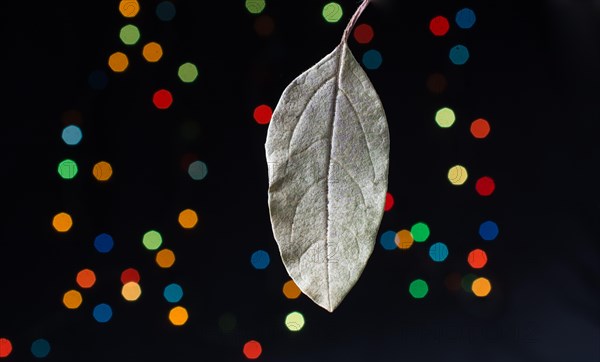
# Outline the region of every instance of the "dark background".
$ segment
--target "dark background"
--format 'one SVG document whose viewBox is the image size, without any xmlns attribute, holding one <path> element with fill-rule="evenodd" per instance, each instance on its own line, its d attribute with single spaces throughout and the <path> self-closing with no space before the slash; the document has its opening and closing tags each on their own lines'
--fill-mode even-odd
<svg viewBox="0 0 600 362">
<path fill-rule="evenodd" d="M 358 283 L 334 313 L 325 311 L 303 296 L 296 300 L 285 300 L 280 288 L 288 278 L 272 236 L 267 205 L 267 180 L 264 148 L 267 126 L 255 123 L 251 114 L 258 104 L 275 105 L 286 85 L 336 47 L 357 1 L 340 1 L 345 13 L 339 24 L 326 24 L 320 14 L 325 1 L 268 1 L 264 12 L 274 20 L 274 33 L 260 37 L 253 28 L 257 16 L 247 12 L 242 1 L 174 1 L 178 13 L 171 22 L 161 22 L 153 12 L 158 1 L 144 0 L 140 14 L 129 21 L 118 13 L 118 1 L 3 3 L 2 40 L 2 221 L 0 241 L 0 337 L 10 338 L 14 349 L 8 361 L 34 360 L 29 349 L 33 340 L 45 337 L 52 346 L 47 361 L 243 361 L 242 345 L 251 338 L 262 342 L 262 361 L 600 361 L 599 262 L 598 126 L 600 90 L 600 1 L 382 1 L 369 5 L 359 21 L 372 24 L 376 36 L 369 45 L 348 42 L 358 60 L 371 47 L 383 54 L 382 67 L 367 72 L 385 107 L 391 134 L 389 189 L 397 203 L 384 215 L 381 231 L 403 229 L 422 219 L 431 226 L 431 241 L 445 241 L 451 252 L 444 264 L 433 263 L 427 256 L 428 241 L 405 252 L 385 250 L 378 244 Z M 446 288 L 447 276 L 471 274 L 465 255 L 476 246 L 485 248 L 490 262 L 477 274 L 490 278 L 493 290 L 486 299 Z M 142 234 L 150 229 L 159 230 L 178 259 L 172 269 L 159 269 L 141 243 Z M 181 283 L 190 319 L 183 327 L 173 327 L 166 317 L 171 306 L 162 297 L 162 288 L 169 282 Z M 60 303 L 64 292 L 75 287 L 75 274 L 84 267 L 93 268 L 99 280 L 93 289 L 82 291 L 84 302 L 78 310 L 68 310 Z M 120 295 L 119 273 L 130 265 L 141 271 L 142 298 L 128 304 Z M 75 109 L 84 138 L 79 146 L 66 146 L 59 136 L 64 126 L 74 122 L 64 116 Z M 208 164 L 208 178 L 193 182 L 181 164 L 190 154 Z M 124 46 L 117 37 L 121 26 L 131 22 L 139 27 L 143 38 L 133 47 Z M 114 74 L 107 66 L 108 55 L 117 50 L 127 52 L 131 64 L 124 74 Z M 450 129 L 440 129 L 432 119 L 436 110 L 447 105 L 455 110 L 458 122 Z M 477 236 L 478 224 L 490 218 L 499 223 L 499 239 L 483 244 Z M 462 187 L 451 186 L 444 175 L 456 162 L 466 166 L 471 177 Z M 486 140 L 476 140 L 467 132 L 471 119 L 488 118 L 493 130 Z M 166 53 L 157 64 L 148 64 L 141 56 L 141 46 L 151 40 L 159 42 Z M 159 88 L 169 88 L 175 99 L 172 108 L 160 112 L 151 104 L 152 93 Z M 194 84 L 182 84 L 176 76 L 177 67 L 188 60 L 197 64 L 200 75 Z M 78 161 L 80 172 L 74 180 L 62 180 L 56 172 L 57 163 L 67 157 Z M 498 189 L 487 199 L 476 194 L 473 183 L 481 174 L 494 177 Z M 459 29 L 452 20 L 457 11 L 468 5 L 478 18 L 473 29 Z M 450 33 L 436 39 L 428 30 L 429 19 L 442 14 L 451 20 Z M 110 161 L 115 171 L 109 183 L 97 183 L 90 171 L 99 160 Z M 73 216 L 74 228 L 59 235 L 51 227 L 52 215 L 65 210 Z M 458 42 L 467 45 L 472 56 L 464 66 L 451 65 L 447 53 Z M 200 221 L 196 229 L 184 230 L 177 224 L 177 213 L 186 208 L 197 210 Z M 307 325 L 298 333 L 289 332 L 282 321 L 292 309 L 303 312 Z M 99 254 L 93 247 L 93 238 L 103 231 L 113 235 L 116 245 L 110 254 Z M 408 284 L 418 276 L 429 281 L 430 293 L 420 301 L 409 296 Z M 100 325 L 91 316 L 94 304 L 108 302 L 115 312 L 111 321 Z M 427 77 L 436 71 L 445 75 L 449 86 L 439 95 L 426 88 Z M 252 251 L 268 250 L 272 262 L 266 270 L 254 270 L 249 262 Z M 101 90 L 91 88 L 87 77 L 95 70 L 105 71 L 109 84 Z M 236 327 L 228 333 L 219 328 L 219 318 L 235 315 Z"/>
</svg>

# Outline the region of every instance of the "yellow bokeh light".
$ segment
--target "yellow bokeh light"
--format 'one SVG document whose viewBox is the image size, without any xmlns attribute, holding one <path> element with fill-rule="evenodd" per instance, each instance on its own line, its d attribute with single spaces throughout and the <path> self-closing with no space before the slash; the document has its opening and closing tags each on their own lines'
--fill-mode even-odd
<svg viewBox="0 0 600 362">
<path fill-rule="evenodd" d="M 69 309 L 77 309 L 82 303 L 82 296 L 80 292 L 76 290 L 68 290 L 63 296 L 63 304 Z"/>
<path fill-rule="evenodd" d="M 290 312 L 286 317 L 285 322 L 286 326 L 289 330 L 294 332 L 299 331 L 303 328 L 305 322 L 304 318 L 302 314 L 298 312 Z"/>
<path fill-rule="evenodd" d="M 466 181 L 468 177 L 468 173 L 465 167 L 464 167 L 460 165 L 455 165 L 449 169 L 448 174 L 447 176 L 449 181 L 454 185 L 463 185 Z"/>
<path fill-rule="evenodd" d="M 187 209 L 180 212 L 178 219 L 179 224 L 184 228 L 188 229 L 192 228 L 196 225 L 198 221 L 198 217 L 195 211 L 191 209 Z"/>
<path fill-rule="evenodd" d="M 129 18 L 135 17 L 139 12 L 140 10 L 140 6 L 137 0 L 122 0 L 119 4 L 119 11 L 124 17 Z"/>
<path fill-rule="evenodd" d="M 440 127 L 445 128 L 452 126 L 456 119 L 454 112 L 452 109 L 446 107 L 439 110 L 438 110 L 435 116 L 435 120 Z"/>
<path fill-rule="evenodd" d="M 123 285 L 121 293 L 125 300 L 130 301 L 135 301 L 140 298 L 142 291 L 140 285 L 136 282 L 132 281 Z"/>
<path fill-rule="evenodd" d="M 486 278 L 482 277 L 475 279 L 472 283 L 471 287 L 472 291 L 476 296 L 480 297 L 484 297 L 488 295 L 490 293 L 491 289 L 491 285 L 490 281 Z"/>
<path fill-rule="evenodd" d="M 290 281 L 285 282 L 282 289 L 283 293 L 287 299 L 296 299 L 301 295 L 301 291 L 300 289 L 293 280 L 288 280 Z"/>
<path fill-rule="evenodd" d="M 397 232 L 395 238 L 395 243 L 399 249 L 403 249 L 404 250 L 408 249 L 413 245 L 414 239 L 411 232 L 408 230 L 404 229 Z"/>
<path fill-rule="evenodd" d="M 129 64 L 129 62 L 128 58 L 125 53 L 119 52 L 115 52 L 109 56 L 108 64 L 111 69 L 115 72 L 122 72 L 126 70 Z"/>
<path fill-rule="evenodd" d="M 187 310 L 183 307 L 179 306 L 172 308 L 169 313 L 169 319 L 172 324 L 178 326 L 180 326 L 186 323 L 188 319 L 188 314 Z"/>
<path fill-rule="evenodd" d="M 109 163 L 104 161 L 100 161 L 93 166 L 93 170 L 92 172 L 95 178 L 99 181 L 106 181 L 110 179 L 112 175 L 113 172 L 112 167 Z"/>
<path fill-rule="evenodd" d="M 160 251 L 159 251 L 156 256 L 156 261 L 159 266 L 163 268 L 169 268 L 174 264 L 175 260 L 175 256 L 173 252 L 169 249 L 164 249 Z"/>
<path fill-rule="evenodd" d="M 143 47 L 142 53 L 144 58 L 149 62 L 155 62 L 159 61 L 163 54 L 163 52 L 162 48 L 158 43 L 154 42 L 150 42 Z"/>
<path fill-rule="evenodd" d="M 70 215 L 64 212 L 62 212 L 57 214 L 53 217 L 52 224 L 56 231 L 61 232 L 67 232 L 72 227 L 73 223 L 72 219 Z"/>
</svg>

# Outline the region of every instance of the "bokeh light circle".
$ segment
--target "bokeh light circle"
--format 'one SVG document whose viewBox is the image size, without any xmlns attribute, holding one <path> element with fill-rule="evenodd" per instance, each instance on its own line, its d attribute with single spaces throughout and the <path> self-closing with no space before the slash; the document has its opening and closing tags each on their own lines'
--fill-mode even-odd
<svg viewBox="0 0 600 362">
<path fill-rule="evenodd" d="M 120 280 L 122 284 L 125 284 L 129 282 L 134 282 L 139 283 L 141 278 L 139 272 L 134 268 L 127 268 L 121 273 Z"/>
<path fill-rule="evenodd" d="M 59 232 L 66 232 L 70 230 L 73 225 L 73 222 L 71 217 L 68 213 L 62 212 L 60 212 L 53 217 L 52 224 L 55 230 Z"/>
<path fill-rule="evenodd" d="M 442 36 L 446 35 L 449 30 L 450 27 L 448 19 L 446 17 L 439 15 L 441 16 L 436 16 L 431 20 L 429 24 L 429 28 L 433 35 L 438 36 Z"/>
<path fill-rule="evenodd" d="M 266 269 L 270 263 L 270 257 L 268 253 L 266 251 L 262 250 L 256 250 L 251 256 L 251 265 L 256 269 L 263 270 L 261 269 Z"/>
<path fill-rule="evenodd" d="M 455 114 L 453 110 L 447 107 L 443 107 L 436 112 L 435 119 L 436 123 L 442 128 L 447 128 L 451 127 L 454 123 L 456 119 L 456 118 Z"/>
<path fill-rule="evenodd" d="M 486 138 L 490 132 L 490 126 L 488 121 L 482 118 L 480 118 L 475 120 L 471 123 L 470 130 L 470 131 L 474 138 L 481 139 Z"/>
<path fill-rule="evenodd" d="M 131 281 L 126 283 L 122 286 L 121 293 L 124 299 L 128 301 L 137 301 L 140 297 L 142 293 L 141 287 L 138 283 L 134 281 Z"/>
<path fill-rule="evenodd" d="M 80 128 L 78 126 L 74 125 L 69 125 L 64 128 L 61 136 L 66 145 L 75 145 L 79 144 L 82 138 L 82 132 Z"/>
<path fill-rule="evenodd" d="M 427 239 L 430 235 L 430 230 L 427 224 L 423 222 L 417 222 L 412 226 L 410 231 L 412 235 L 415 242 L 423 242 L 427 240 Z"/>
<path fill-rule="evenodd" d="M 187 62 L 183 64 L 178 68 L 178 76 L 182 82 L 189 83 L 191 83 L 195 81 L 198 75 L 198 70 L 195 64 L 188 62 Z"/>
<path fill-rule="evenodd" d="M 260 343 L 258 341 L 254 340 L 249 340 L 251 341 L 246 342 L 243 347 L 243 353 L 247 359 L 257 359 L 262 353 L 262 347 Z"/>
<path fill-rule="evenodd" d="M 384 232 L 383 232 L 380 237 L 380 243 L 384 250 L 394 250 L 398 247 L 397 246 L 395 242 L 396 234 L 396 232 L 392 230 L 388 230 Z"/>
<path fill-rule="evenodd" d="M 343 10 L 341 6 L 341 5 L 336 2 L 332 2 L 325 4 L 322 11 L 322 15 L 326 22 L 331 23 L 336 23 L 340 20 L 343 15 Z"/>
<path fill-rule="evenodd" d="M 111 70 L 117 73 L 123 72 L 128 68 L 129 62 L 128 58 L 124 53 L 120 52 L 115 52 L 109 56 L 108 63 L 109 66 Z"/>
<path fill-rule="evenodd" d="M 494 180 L 490 177 L 488 176 L 484 176 L 477 180 L 475 187 L 478 194 L 482 196 L 491 196 L 495 189 L 495 184 Z"/>
<path fill-rule="evenodd" d="M 66 308 L 71 309 L 76 309 L 82 304 L 83 300 L 81 293 L 78 291 L 73 289 L 66 292 L 64 293 L 62 301 Z"/>
<path fill-rule="evenodd" d="M 408 249 L 413 245 L 414 239 L 410 231 L 405 229 L 404 229 L 397 232 L 394 241 L 396 245 L 399 249 L 404 250 Z"/>
<path fill-rule="evenodd" d="M 112 176 L 113 172 L 112 166 L 108 162 L 104 161 L 101 161 L 96 163 L 93 167 L 92 173 L 95 179 L 102 182 L 104 181 L 108 181 Z"/>
<path fill-rule="evenodd" d="M 163 296 L 167 302 L 173 303 L 177 303 L 182 299 L 183 295 L 183 290 L 181 286 L 179 284 L 175 283 L 171 283 L 164 288 L 163 292 Z"/>
<path fill-rule="evenodd" d="M 197 160 L 192 162 L 191 162 L 188 167 L 188 173 L 189 175 L 192 179 L 197 181 L 202 180 L 207 176 L 208 171 L 207 166 L 203 161 Z"/>
<path fill-rule="evenodd" d="M 196 212 L 194 210 L 190 209 L 185 209 L 179 213 L 178 220 L 179 224 L 184 228 L 186 229 L 190 229 L 195 227 L 198 221 L 198 217 Z"/>
<path fill-rule="evenodd" d="M 391 193 L 387 192 L 386 194 L 384 207 L 384 211 L 388 211 L 392 209 L 395 202 L 394 199 L 393 195 Z"/>
<path fill-rule="evenodd" d="M 371 42 L 374 36 L 374 32 L 372 27 L 368 24 L 364 23 L 356 26 L 353 32 L 354 37 L 358 44 L 367 44 Z"/>
<path fill-rule="evenodd" d="M 82 288 L 87 289 L 92 288 L 96 281 L 96 276 L 94 272 L 92 270 L 88 269 L 81 269 L 83 270 L 79 271 L 76 277 L 76 281 L 78 285 Z"/>
<path fill-rule="evenodd" d="M 122 15 L 127 18 L 131 18 L 136 16 L 140 10 L 140 6 L 137 0 L 121 0 L 119 4 L 119 10 Z"/>
<path fill-rule="evenodd" d="M 256 123 L 261 124 L 267 124 L 270 122 L 272 115 L 273 112 L 270 106 L 263 104 L 264 105 L 260 105 L 255 108 L 253 113 L 253 117 Z"/>
<path fill-rule="evenodd" d="M 487 255 L 485 251 L 481 249 L 473 249 L 468 255 L 468 256 L 467 260 L 470 266 L 475 269 L 480 269 L 484 267 L 487 263 L 488 260 Z"/>
<path fill-rule="evenodd" d="M 123 26 L 120 31 L 119 36 L 122 42 L 126 45 L 135 45 L 139 40 L 141 36 L 139 30 L 136 26 L 131 24 L 126 24 L 128 25 Z"/>
<path fill-rule="evenodd" d="M 489 241 L 494 240 L 496 239 L 499 233 L 499 229 L 497 225 L 494 221 L 489 220 L 482 223 L 479 228 L 479 234 L 483 240 Z"/>
<path fill-rule="evenodd" d="M 99 303 L 101 304 L 96 305 L 93 310 L 93 316 L 96 321 L 100 323 L 104 323 L 108 322 L 112 318 L 113 314 L 112 308 L 108 304 L 104 303 Z"/>
<path fill-rule="evenodd" d="M 168 317 L 171 323 L 176 326 L 180 326 L 184 325 L 187 321 L 189 317 L 189 315 L 187 309 L 181 306 L 177 306 L 173 308 L 172 308 L 169 313 L 169 317 Z"/>
<path fill-rule="evenodd" d="M 284 283 L 283 288 L 282 286 L 282 291 L 284 295 L 287 299 L 297 299 L 301 294 L 302 293 L 300 289 L 294 281 L 290 279 Z"/>
<path fill-rule="evenodd" d="M 456 65 L 461 65 L 465 64 L 468 60 L 470 56 L 470 54 L 466 46 L 462 45 L 459 44 L 451 48 L 449 55 L 449 57 L 452 63 Z"/>
<path fill-rule="evenodd" d="M 176 9 L 174 4 L 170 1 L 161 1 L 156 7 L 156 12 L 155 10 L 157 17 L 162 21 L 166 21 L 164 22 L 170 21 L 175 17 L 176 13 Z"/>
<path fill-rule="evenodd" d="M 157 62 L 161 59 L 163 55 L 163 51 L 161 45 L 156 42 L 150 42 L 145 45 L 144 46 L 142 50 L 142 54 L 145 60 L 152 63 Z"/>
<path fill-rule="evenodd" d="M 295 332 L 300 331 L 304 326 L 305 322 L 304 317 L 300 312 L 295 311 L 288 314 L 285 319 L 285 324 L 286 326 L 290 331 Z"/>
<path fill-rule="evenodd" d="M 0 338 L 0 358 L 4 358 L 9 356 L 12 352 L 13 349 L 12 344 L 10 340 L 6 338 Z"/>
<path fill-rule="evenodd" d="M 365 67 L 366 68 L 370 70 L 374 70 L 379 68 L 381 66 L 382 62 L 382 56 L 380 52 L 374 49 L 372 49 L 365 52 L 362 57 L 362 61 Z"/>
<path fill-rule="evenodd" d="M 409 286 L 409 292 L 413 298 L 418 299 L 424 298 L 428 292 L 429 289 L 427 284 L 424 280 L 420 279 L 415 279 L 417 280 L 412 281 Z"/>
<path fill-rule="evenodd" d="M 449 252 L 448 248 L 445 243 L 441 242 L 436 242 L 430 246 L 429 253 L 430 258 L 434 261 L 437 262 L 441 262 L 445 260 L 448 256 Z"/>
<path fill-rule="evenodd" d="M 459 28 L 464 29 L 468 29 L 472 28 L 476 21 L 476 17 L 475 13 L 472 9 L 468 8 L 463 8 L 457 12 L 456 17 L 455 15 L 455 20 Z"/>
<path fill-rule="evenodd" d="M 31 347 L 31 352 L 34 357 L 39 358 L 44 358 L 48 356 L 50 352 L 51 348 L 50 344 L 46 339 L 40 338 L 32 342 Z"/>
<path fill-rule="evenodd" d="M 471 288 L 472 292 L 478 297 L 486 297 L 491 291 L 492 287 L 490 282 L 487 278 L 481 277 L 480 277 L 472 281 Z"/>
<path fill-rule="evenodd" d="M 94 242 L 94 246 L 98 252 L 103 253 L 107 253 L 111 251 L 114 245 L 114 241 L 111 235 L 110 235 L 106 233 L 101 233 L 95 238 Z"/>
<path fill-rule="evenodd" d="M 252 14 L 259 14 L 265 9 L 266 5 L 266 4 L 265 0 L 246 0 L 245 2 L 245 6 L 248 12 Z"/>
<path fill-rule="evenodd" d="M 150 230 L 144 234 L 142 241 L 143 245 L 149 250 L 155 250 L 159 248 L 161 246 L 162 242 L 162 238 L 161 234 L 157 231 L 153 230 Z"/>
<path fill-rule="evenodd" d="M 173 251 L 169 249 L 162 249 L 156 254 L 156 258 L 155 259 L 157 264 L 162 268 L 168 268 L 172 267 L 175 262 L 175 255 Z"/>
<path fill-rule="evenodd" d="M 157 91 L 153 94 L 153 96 L 152 101 L 156 108 L 160 109 L 162 110 L 167 109 L 172 105 L 173 101 L 173 97 L 171 93 L 171 92 L 165 89 L 161 89 Z"/>
<path fill-rule="evenodd" d="M 78 171 L 78 167 L 75 161 L 74 161 L 70 159 L 65 159 L 59 163 L 57 170 L 58 174 L 64 179 L 72 179 L 77 175 Z"/>
<path fill-rule="evenodd" d="M 451 184 L 456 185 L 463 185 L 466 181 L 468 178 L 468 173 L 465 167 L 461 165 L 455 165 L 449 169 L 447 177 Z"/>
</svg>

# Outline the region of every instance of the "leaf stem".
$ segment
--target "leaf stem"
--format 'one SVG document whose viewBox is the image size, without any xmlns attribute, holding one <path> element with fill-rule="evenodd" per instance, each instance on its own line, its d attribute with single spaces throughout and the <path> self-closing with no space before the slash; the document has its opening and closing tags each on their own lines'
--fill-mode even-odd
<svg viewBox="0 0 600 362">
<path fill-rule="evenodd" d="M 350 20 L 343 34 L 342 38 L 341 43 L 346 43 L 355 24 L 362 13 L 367 6 L 369 4 L 370 0 L 364 0 L 361 4 L 357 9 Z"/>
</svg>

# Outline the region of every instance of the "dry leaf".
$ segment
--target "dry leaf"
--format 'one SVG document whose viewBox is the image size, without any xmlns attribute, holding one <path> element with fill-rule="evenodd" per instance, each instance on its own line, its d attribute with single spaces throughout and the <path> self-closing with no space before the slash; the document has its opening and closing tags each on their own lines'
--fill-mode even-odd
<svg viewBox="0 0 600 362">
<path fill-rule="evenodd" d="M 389 134 L 384 110 L 377 94 L 366 74 L 347 46 L 347 35 L 361 11 L 360 7 L 346 29 L 341 43 L 326 57 L 296 78 L 284 91 L 273 113 L 265 145 L 269 178 L 268 202 L 273 232 L 284 264 L 289 274 L 303 292 L 320 306 L 331 312 L 338 306 L 359 278 L 373 250 L 383 213 L 387 185 L 389 150 Z M 360 5 L 364 9 L 368 1 Z"/>
</svg>

